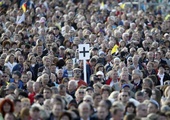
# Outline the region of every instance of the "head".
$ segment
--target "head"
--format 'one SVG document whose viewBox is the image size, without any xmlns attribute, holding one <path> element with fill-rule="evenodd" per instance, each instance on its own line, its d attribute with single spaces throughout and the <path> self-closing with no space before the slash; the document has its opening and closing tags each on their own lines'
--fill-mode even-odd
<svg viewBox="0 0 170 120">
<path fill-rule="evenodd" d="M 147 105 L 143 103 L 142 103 L 138 105 L 136 109 L 136 113 L 137 117 L 141 117 L 140 118 L 148 116 L 147 115 L 147 111 L 146 113 L 147 109 Z"/>
<path fill-rule="evenodd" d="M 50 88 L 46 87 L 43 89 L 43 93 L 44 99 L 50 99 L 52 95 L 52 90 Z"/>
<path fill-rule="evenodd" d="M 83 102 L 78 106 L 78 110 L 81 118 L 86 119 L 89 117 L 90 117 L 90 105 L 88 103 L 84 102 Z"/>
</svg>

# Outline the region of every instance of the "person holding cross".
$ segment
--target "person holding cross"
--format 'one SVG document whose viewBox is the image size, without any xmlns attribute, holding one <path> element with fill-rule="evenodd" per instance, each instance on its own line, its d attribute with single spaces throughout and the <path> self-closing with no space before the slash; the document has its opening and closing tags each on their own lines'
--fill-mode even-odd
<svg viewBox="0 0 170 120">
<path fill-rule="evenodd" d="M 73 71 L 73 75 L 74 75 L 73 79 L 78 83 L 78 87 L 76 88 L 79 88 L 81 86 L 87 86 L 87 82 L 86 84 L 81 78 L 81 69 L 79 68 L 74 68 Z"/>
</svg>

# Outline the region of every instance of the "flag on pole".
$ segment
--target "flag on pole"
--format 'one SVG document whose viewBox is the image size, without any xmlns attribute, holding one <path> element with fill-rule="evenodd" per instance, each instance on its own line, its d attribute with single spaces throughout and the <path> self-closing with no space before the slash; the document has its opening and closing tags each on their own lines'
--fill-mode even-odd
<svg viewBox="0 0 170 120">
<path fill-rule="evenodd" d="M 22 16 L 17 17 L 17 19 L 16 24 L 20 24 L 25 21 L 25 13 L 23 13 Z"/>
<path fill-rule="evenodd" d="M 124 3 L 119 3 L 120 8 L 123 9 L 124 9 L 126 4 Z"/>
<path fill-rule="evenodd" d="M 23 3 L 22 7 L 21 5 L 23 11 L 26 12 L 26 7 L 27 7 L 26 3 L 27 2 Z"/>
<path fill-rule="evenodd" d="M 100 8 L 101 10 L 104 9 L 105 6 L 103 0 L 100 5 Z"/>
<path fill-rule="evenodd" d="M 117 44 L 113 46 L 115 47 L 112 48 L 111 54 L 112 54 L 116 53 L 119 47 Z"/>
</svg>

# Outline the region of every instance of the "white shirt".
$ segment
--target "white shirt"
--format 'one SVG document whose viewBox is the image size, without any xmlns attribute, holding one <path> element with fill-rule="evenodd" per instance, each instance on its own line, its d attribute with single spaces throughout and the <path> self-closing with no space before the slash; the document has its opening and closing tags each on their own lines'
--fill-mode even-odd
<svg viewBox="0 0 170 120">
<path fill-rule="evenodd" d="M 7 66 L 10 70 L 11 73 L 13 68 L 17 63 L 15 62 L 12 63 L 8 62 L 4 64 L 6 65 L 4 66 Z"/>
<path fill-rule="evenodd" d="M 156 74 L 159 76 L 160 80 L 160 85 L 163 86 L 164 85 L 163 80 L 165 74 L 164 73 L 162 74 L 158 74 L 160 73 Z"/>
</svg>

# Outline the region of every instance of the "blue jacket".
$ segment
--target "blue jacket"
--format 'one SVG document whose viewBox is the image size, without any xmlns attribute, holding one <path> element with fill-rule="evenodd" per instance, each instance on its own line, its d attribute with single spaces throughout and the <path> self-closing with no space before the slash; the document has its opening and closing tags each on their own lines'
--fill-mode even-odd
<svg viewBox="0 0 170 120">
<path fill-rule="evenodd" d="M 18 82 L 18 88 L 23 89 L 24 84 L 23 83 L 20 79 Z M 15 83 L 14 79 L 12 78 L 8 81 L 11 83 Z"/>
</svg>

